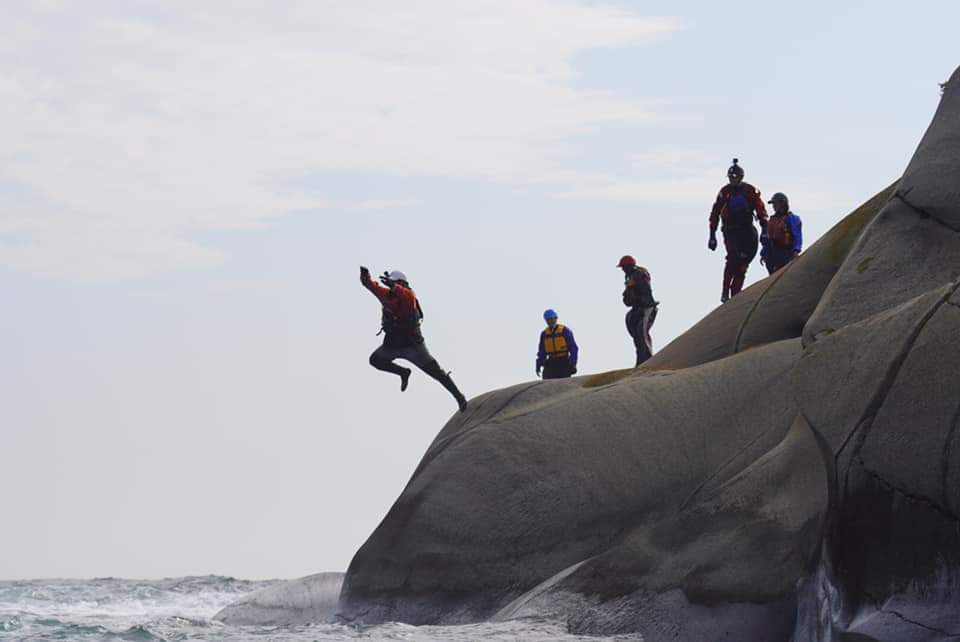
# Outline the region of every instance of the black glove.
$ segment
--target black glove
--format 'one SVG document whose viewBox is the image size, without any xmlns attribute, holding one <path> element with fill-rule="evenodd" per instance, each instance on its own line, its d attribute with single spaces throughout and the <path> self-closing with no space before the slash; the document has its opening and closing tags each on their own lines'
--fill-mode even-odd
<svg viewBox="0 0 960 642">
<path fill-rule="evenodd" d="M 369 271 L 367 267 L 361 265 L 360 270 L 361 282 L 365 284 L 369 278 Z"/>
<path fill-rule="evenodd" d="M 577 369 L 575 366 L 571 368 L 571 375 L 573 375 L 577 373 Z"/>
<path fill-rule="evenodd" d="M 540 378 L 541 374 L 541 368 L 542 367 L 538 366 L 536 368 L 536 374 L 537 378 Z"/>
<path fill-rule="evenodd" d="M 717 241 L 715 233 L 711 233 L 708 243 L 708 250 L 715 251 L 717 247 Z"/>
</svg>

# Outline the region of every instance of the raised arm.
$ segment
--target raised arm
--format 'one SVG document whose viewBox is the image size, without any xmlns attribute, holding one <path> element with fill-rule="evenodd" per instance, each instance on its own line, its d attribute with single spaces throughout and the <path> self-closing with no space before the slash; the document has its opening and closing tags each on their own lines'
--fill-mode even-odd
<svg viewBox="0 0 960 642">
<path fill-rule="evenodd" d="M 375 282 L 371 277 L 369 270 L 365 267 L 360 267 L 360 276 L 361 284 L 382 302 L 384 298 L 390 291 L 389 289 Z"/>
</svg>

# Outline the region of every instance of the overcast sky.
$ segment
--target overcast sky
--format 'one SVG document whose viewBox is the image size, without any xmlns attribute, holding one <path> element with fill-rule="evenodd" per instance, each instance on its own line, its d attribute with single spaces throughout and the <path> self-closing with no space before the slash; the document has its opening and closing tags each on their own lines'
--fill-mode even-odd
<svg viewBox="0 0 960 642">
<path fill-rule="evenodd" d="M 854 207 L 900 175 L 935 110 L 942 82 L 956 66 L 960 2 L 842 2 L 594 2 L 572 0 L 219 2 L 38 1 L 2 3 L 0 53 L 0 579 L 70 576 L 152 577 L 215 573 L 251 578 L 288 577 L 342 569 L 391 504 L 456 404 L 439 385 L 418 373 L 401 396 L 396 378 L 369 368 L 367 356 L 378 345 L 379 305 L 358 283 L 358 265 L 406 271 L 423 304 L 428 346 L 469 396 L 532 379 L 542 309 L 553 306 L 578 337 L 584 374 L 633 365 L 633 347 L 623 328 L 619 256 L 629 252 L 652 271 L 655 295 L 662 304 L 653 339 L 660 348 L 719 303 L 723 256 L 707 251 L 707 213 L 734 155 L 764 195 L 785 191 L 811 242 Z"/>
</svg>

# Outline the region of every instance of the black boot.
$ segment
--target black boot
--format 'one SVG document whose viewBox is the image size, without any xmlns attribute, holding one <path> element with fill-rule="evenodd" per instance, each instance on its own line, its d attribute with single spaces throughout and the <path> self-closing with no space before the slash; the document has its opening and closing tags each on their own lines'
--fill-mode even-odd
<svg viewBox="0 0 960 642">
<path fill-rule="evenodd" d="M 376 351 L 369 358 L 370 365 L 379 370 L 398 375 L 401 379 L 401 391 L 405 391 L 408 385 L 409 378 L 411 374 L 411 370 L 397 365 L 391 361 L 380 357 Z"/>
<path fill-rule="evenodd" d="M 467 408 L 467 400 L 457 387 L 450 376 L 450 373 L 443 373 L 443 375 L 437 379 L 441 384 L 446 389 L 452 394 L 457 402 L 461 412 L 465 412 Z"/>
</svg>

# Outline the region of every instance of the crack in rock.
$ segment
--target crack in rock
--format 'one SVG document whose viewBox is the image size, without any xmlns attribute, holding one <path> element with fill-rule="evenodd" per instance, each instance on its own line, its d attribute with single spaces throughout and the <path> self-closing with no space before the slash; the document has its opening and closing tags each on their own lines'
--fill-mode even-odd
<svg viewBox="0 0 960 642">
<path fill-rule="evenodd" d="M 942 506 L 940 502 L 924 496 L 916 494 L 895 485 L 886 479 L 879 473 L 869 468 L 861 458 L 857 455 L 856 462 L 861 468 L 865 472 L 889 490 L 909 500 L 926 505 L 945 518 L 955 523 L 960 524 L 960 516 L 956 515 L 947 507 Z"/>
<path fill-rule="evenodd" d="M 888 608 L 882 605 L 879 599 L 869 593 L 865 593 L 866 597 L 873 602 L 878 613 L 891 615 L 908 624 L 942 635 L 953 637 L 960 636 L 960 631 L 954 632 L 932 626 L 922 622 L 909 618 L 904 614 L 897 610 Z"/>
<path fill-rule="evenodd" d="M 958 404 L 952 419 L 950 429 L 945 439 L 943 452 L 941 458 L 941 491 L 943 496 L 942 500 L 944 505 L 951 509 L 949 489 L 949 475 L 954 442 L 956 439 L 958 424 L 960 424 L 960 404 Z"/>
<path fill-rule="evenodd" d="M 911 331 L 899 352 L 891 362 L 873 396 L 859 419 L 855 424 L 855 428 L 849 433 L 841 446 L 837 451 L 834 459 L 835 465 L 839 469 L 840 459 L 848 445 L 856 438 L 856 442 L 850 455 L 850 460 L 857 458 L 865 443 L 874 422 L 885 402 L 886 398 L 896 381 L 902 367 L 927 324 L 944 303 L 948 302 L 960 286 L 960 281 L 952 284 L 948 292 L 932 305 Z M 848 470 L 844 475 L 844 488 L 847 488 Z"/>
<path fill-rule="evenodd" d="M 733 353 L 737 353 L 741 352 L 743 335 L 753 315 L 769 292 L 775 287 L 777 283 L 797 261 L 795 260 L 789 262 L 785 267 L 775 273 L 773 280 L 763 292 L 758 297 L 746 314 L 739 327 L 734 342 Z"/>
<path fill-rule="evenodd" d="M 914 204 L 908 200 L 908 195 L 914 188 L 910 187 L 903 191 L 899 190 L 895 191 L 892 197 L 897 199 L 909 208 L 919 214 L 921 218 L 929 218 L 954 232 L 960 232 L 960 228 L 934 215 L 925 209 Z"/>
</svg>

